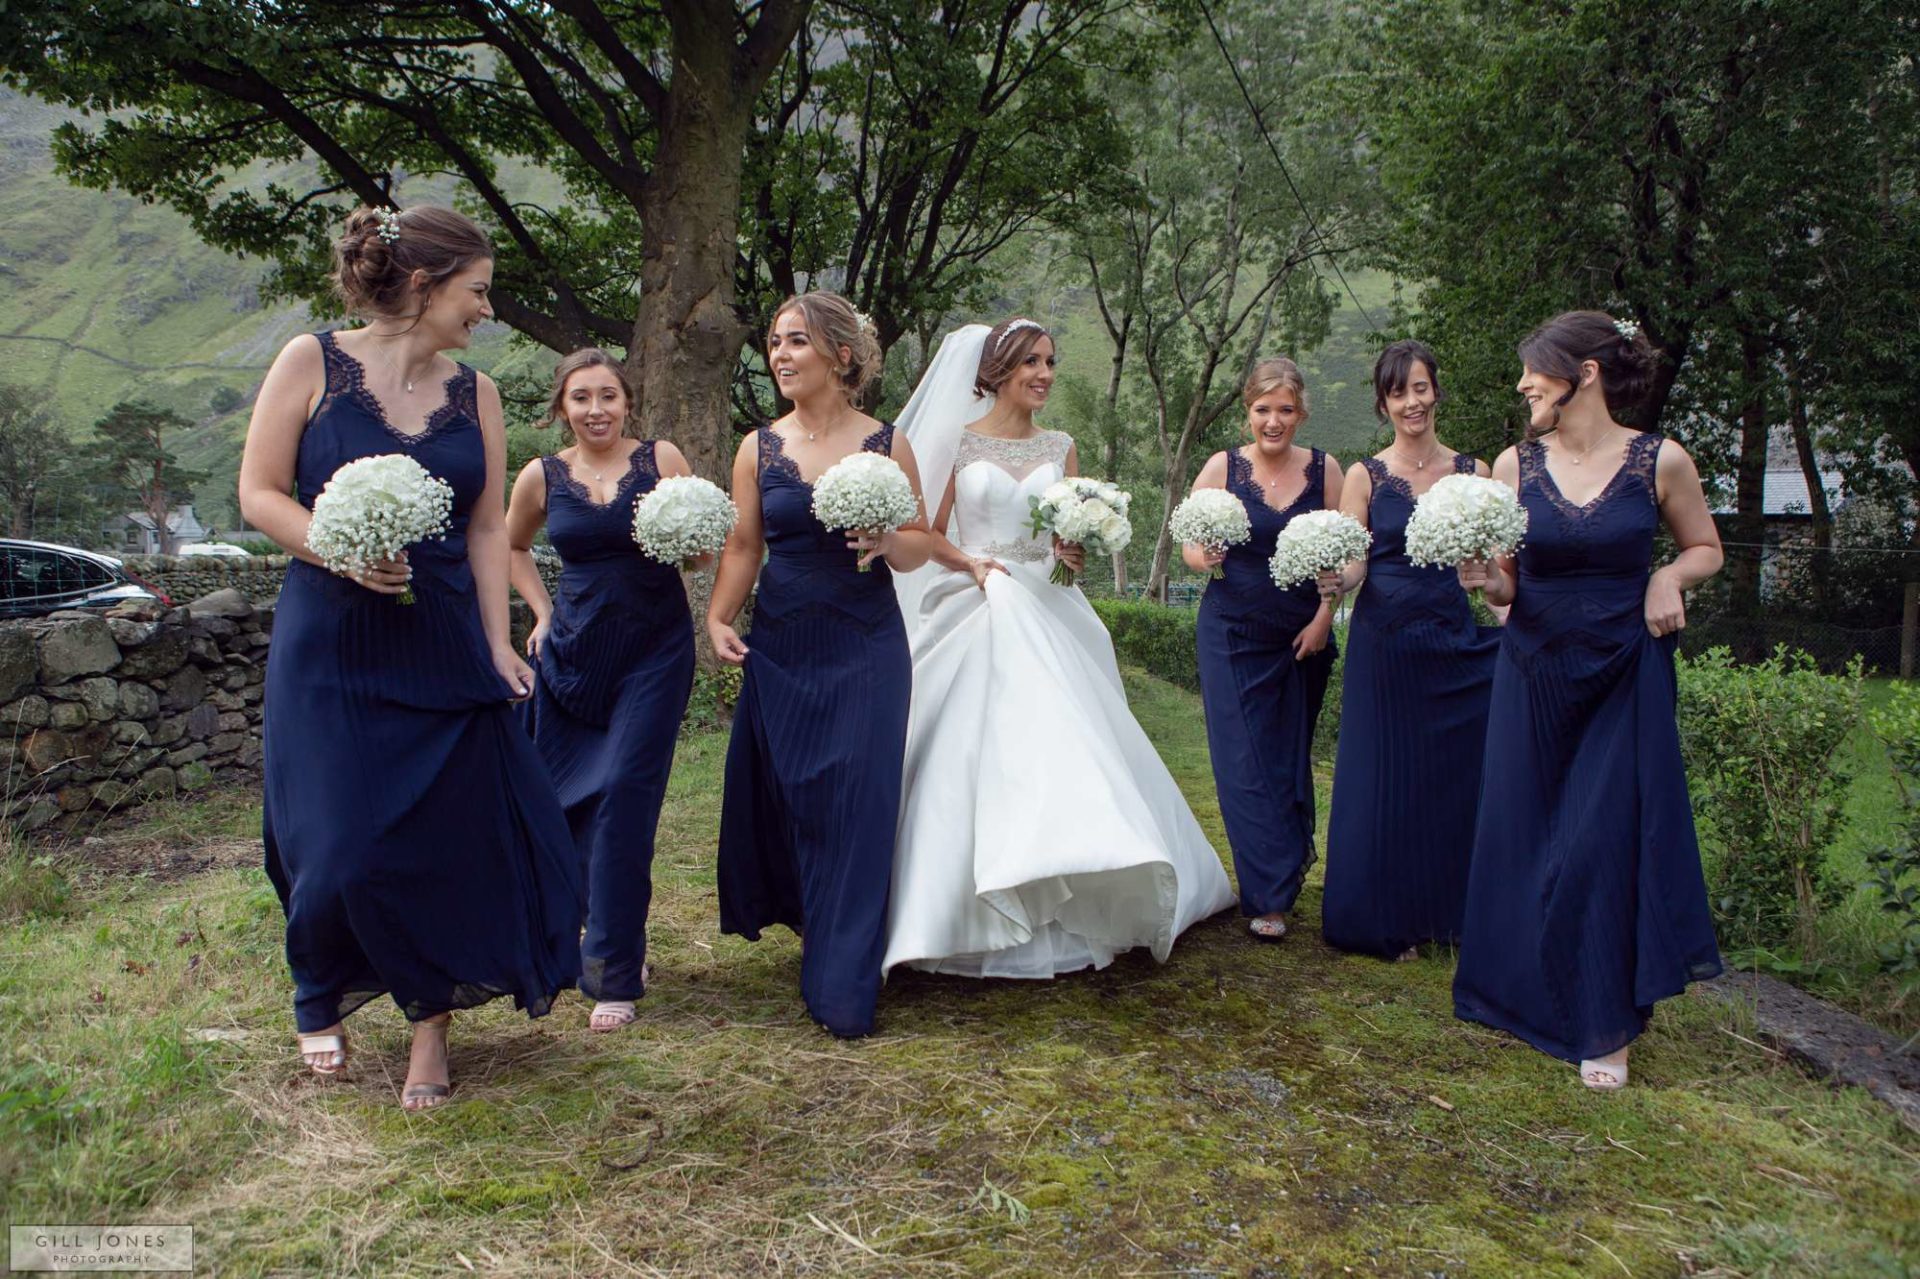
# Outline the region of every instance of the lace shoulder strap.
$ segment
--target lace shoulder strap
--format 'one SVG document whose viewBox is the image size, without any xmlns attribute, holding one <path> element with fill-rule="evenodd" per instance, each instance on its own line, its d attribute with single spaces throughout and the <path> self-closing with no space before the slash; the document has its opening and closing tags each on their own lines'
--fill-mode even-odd
<svg viewBox="0 0 1920 1279">
<path fill-rule="evenodd" d="M 1074 438 L 1065 431 L 1049 430 L 1043 433 L 1043 438 L 1047 441 L 1052 453 L 1050 460 L 1064 467 L 1066 460 L 1074 445 Z"/>
<path fill-rule="evenodd" d="M 324 380 L 323 399 L 330 398 L 349 384 L 345 355 L 339 350 L 332 331 L 322 330 L 315 333 L 323 354 L 323 376 Z"/>
<path fill-rule="evenodd" d="M 1362 464 L 1369 474 L 1376 488 L 1387 480 L 1393 478 L 1391 472 L 1383 460 L 1370 456 L 1362 459 Z"/>
<path fill-rule="evenodd" d="M 1520 490 L 1523 495 L 1530 485 L 1538 487 L 1545 462 L 1545 441 L 1536 439 L 1522 441 L 1517 447 L 1517 458 L 1519 466 Z"/>
<path fill-rule="evenodd" d="M 474 368 L 456 361 L 457 373 L 455 382 L 449 391 L 449 402 L 457 412 L 478 423 L 477 391 L 478 373 Z"/>
<path fill-rule="evenodd" d="M 861 446 L 862 451 L 878 453 L 890 457 L 895 427 L 892 422 L 882 422 L 878 428 L 863 439 Z"/>
<path fill-rule="evenodd" d="M 1303 498 L 1311 492 L 1313 499 L 1313 504 L 1316 508 L 1324 505 L 1325 489 L 1324 484 L 1326 453 L 1318 448 L 1311 448 L 1308 462 L 1304 470 L 1305 485 L 1303 489 Z"/>
<path fill-rule="evenodd" d="M 1657 504 L 1656 470 L 1658 453 L 1664 437 L 1656 432 L 1640 432 L 1629 442 L 1622 468 L 1629 477 L 1638 480 L 1646 490 L 1650 499 Z"/>
<path fill-rule="evenodd" d="M 1477 470 L 1477 459 L 1472 455 L 1461 451 L 1454 456 L 1453 470 L 1454 474 L 1475 474 Z"/>
<path fill-rule="evenodd" d="M 1250 460 L 1237 447 L 1227 450 L 1227 490 L 1245 498 L 1252 492 L 1252 466 Z"/>
<path fill-rule="evenodd" d="M 658 459 L 658 440 L 647 439 L 640 442 L 631 459 L 630 466 L 639 480 L 658 480 L 660 475 Z"/>
</svg>

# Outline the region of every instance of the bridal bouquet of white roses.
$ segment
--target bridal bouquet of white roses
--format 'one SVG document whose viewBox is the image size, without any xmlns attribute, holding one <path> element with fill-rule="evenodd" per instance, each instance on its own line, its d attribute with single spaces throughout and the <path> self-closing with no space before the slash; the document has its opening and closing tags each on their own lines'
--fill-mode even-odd
<svg viewBox="0 0 1920 1279">
<path fill-rule="evenodd" d="M 1070 477 L 1055 483 L 1030 500 L 1032 534 L 1050 533 L 1064 542 L 1079 544 L 1090 554 L 1111 555 L 1127 547 L 1133 532 L 1128 517 L 1130 495 L 1109 482 L 1087 477 Z M 1049 580 L 1057 584 L 1072 586 L 1075 573 L 1057 559 Z"/>
<path fill-rule="evenodd" d="M 1317 510 L 1294 517 L 1280 532 L 1269 566 L 1274 583 L 1283 589 L 1314 578 L 1321 572 L 1335 570 L 1366 555 L 1371 543 L 1371 533 L 1343 511 Z"/>
<path fill-rule="evenodd" d="M 1206 488 L 1195 491 L 1175 508 L 1169 522 L 1169 530 L 1173 538 L 1181 543 L 1198 545 L 1210 551 L 1224 552 L 1228 547 L 1246 542 L 1251 538 L 1250 518 L 1241 499 L 1223 489 Z M 1223 568 L 1217 564 L 1210 570 L 1213 578 L 1224 577 Z"/>
<path fill-rule="evenodd" d="M 453 497 L 451 488 L 410 457 L 398 453 L 365 457 L 346 463 L 333 474 L 315 500 L 306 543 L 327 568 L 350 576 L 384 560 L 391 560 L 411 544 L 444 536 L 449 526 Z M 413 604 L 414 596 L 410 586 L 398 597 L 401 604 Z"/>
<path fill-rule="evenodd" d="M 1407 555 L 1412 564 L 1454 567 L 1467 560 L 1487 560 L 1512 553 L 1522 544 L 1529 518 L 1510 487 L 1491 478 L 1459 474 L 1444 477 L 1418 498 L 1408 524 L 1405 539 Z"/>
<path fill-rule="evenodd" d="M 680 565 L 699 556 L 719 551 L 738 520 L 738 511 L 726 494 L 712 482 L 696 476 L 672 476 L 663 479 L 636 504 L 633 525 L 634 539 L 645 554 L 662 563 Z"/>
<path fill-rule="evenodd" d="M 892 459 L 881 454 L 863 451 L 851 454 L 827 470 L 813 486 L 813 512 L 827 529 L 876 534 L 901 527 L 918 517 L 919 505 L 906 474 Z M 871 565 L 863 563 L 858 570 L 869 571 Z"/>
</svg>

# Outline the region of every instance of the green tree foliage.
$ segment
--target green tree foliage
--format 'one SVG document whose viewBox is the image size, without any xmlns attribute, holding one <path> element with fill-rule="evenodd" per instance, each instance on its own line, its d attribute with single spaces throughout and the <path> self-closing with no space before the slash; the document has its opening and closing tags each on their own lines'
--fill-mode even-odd
<svg viewBox="0 0 1920 1279">
<path fill-rule="evenodd" d="M 1903 819 L 1894 841 L 1866 853 L 1870 878 L 1864 886 L 1876 893 L 1881 910 L 1896 922 L 1897 933 L 1879 946 L 1884 971 L 1900 975 L 1909 987 L 1920 983 L 1920 690 L 1908 682 L 1895 685 L 1890 703 L 1869 713 L 1869 723 L 1884 746 L 1899 793 Z"/>
<path fill-rule="evenodd" d="M 1637 321 L 1666 358 L 1635 416 L 1681 435 L 1709 478 L 1736 496 L 1735 540 L 1759 542 L 1761 490 L 1769 432 L 1794 418 L 1869 468 L 1880 437 L 1919 441 L 1910 403 L 1920 248 L 1912 59 L 1917 22 L 1911 5 L 1881 0 L 1702 0 L 1682 6 L 1655 0 L 1368 0 L 1356 97 L 1371 106 L 1381 170 L 1399 211 L 1386 258 L 1405 278 L 1425 281 L 1414 323 L 1439 353 L 1458 398 L 1449 419 L 1477 435 L 1465 442 L 1487 452 L 1517 436 L 1515 341 L 1558 309 L 1594 306 Z M 1757 559 L 1746 555 L 1731 570 L 1736 608 L 1755 610 L 1760 588 Z"/>
<path fill-rule="evenodd" d="M 192 428 L 192 421 L 139 399 L 119 403 L 94 425 L 102 464 L 128 500 L 154 523 L 160 554 L 174 554 L 173 508 L 192 499 L 194 486 L 206 481 L 205 475 L 182 466 L 166 444 L 170 435 Z"/>
<path fill-rule="evenodd" d="M 112 489 L 92 455 L 72 445 L 54 425 L 50 415 L 32 393 L 20 387 L 0 382 L 0 524 L 7 536 L 90 545 L 97 541 Z"/>
<path fill-rule="evenodd" d="M 1065 237 L 1085 269 L 1115 353 L 1102 419 L 1110 423 L 1126 386 L 1141 421 L 1151 469 L 1124 478 L 1150 480 L 1153 491 L 1136 494 L 1136 526 L 1155 529 L 1148 563 L 1147 593 L 1163 596 L 1172 548 L 1165 521 L 1209 451 L 1237 437 L 1239 389 L 1252 363 L 1263 355 L 1310 349 L 1325 338 L 1334 301 L 1323 266 L 1366 235 L 1371 186 L 1356 156 L 1363 130 L 1357 117 L 1331 109 L 1328 88 L 1339 68 L 1333 7 L 1310 3 L 1284 11 L 1252 2 L 1217 4 L 1164 64 L 1109 88 L 1113 111 L 1137 142 L 1129 171 L 1135 192 L 1117 204 L 1087 202 Z M 1104 431 L 1102 469 L 1116 469 L 1121 440 L 1111 428 Z"/>
</svg>

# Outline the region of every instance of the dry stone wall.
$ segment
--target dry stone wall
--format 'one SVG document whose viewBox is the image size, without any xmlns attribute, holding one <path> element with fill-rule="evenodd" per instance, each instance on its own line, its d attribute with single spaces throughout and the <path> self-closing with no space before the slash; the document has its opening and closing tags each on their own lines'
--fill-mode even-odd
<svg viewBox="0 0 1920 1279">
<path fill-rule="evenodd" d="M 147 601 L 131 601 L 105 613 L 68 611 L 37 619 L 0 623 L 0 758 L 8 770 L 4 815 L 25 829 L 74 824 L 142 801 L 203 788 L 221 774 L 257 776 L 262 757 L 260 726 L 266 655 L 274 616 L 270 607 L 258 607 L 238 588 L 228 587 L 171 610 Z"/>
</svg>

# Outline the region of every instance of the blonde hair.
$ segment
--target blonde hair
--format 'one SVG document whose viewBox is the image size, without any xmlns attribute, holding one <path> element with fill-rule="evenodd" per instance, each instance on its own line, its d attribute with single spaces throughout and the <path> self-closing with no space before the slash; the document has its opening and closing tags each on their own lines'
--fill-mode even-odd
<svg viewBox="0 0 1920 1279">
<path fill-rule="evenodd" d="M 796 312 L 801 316 L 809 338 L 829 359 L 848 402 L 857 402 L 866 390 L 881 374 L 883 357 L 877 338 L 848 300 L 833 291 L 814 290 L 787 298 L 773 313 L 774 324 L 787 312 Z M 842 347 L 850 352 L 850 361 L 844 365 L 839 362 Z M 773 335 L 770 323 L 768 337 Z"/>
<path fill-rule="evenodd" d="M 622 434 L 630 433 L 632 424 L 631 415 L 636 402 L 635 389 L 623 365 L 604 349 L 595 347 L 579 349 L 562 358 L 554 369 L 551 393 L 545 417 L 535 425 L 542 428 L 558 424 L 566 436 L 571 440 L 571 431 L 566 422 L 564 399 L 567 383 L 572 375 L 586 368 L 605 368 L 612 374 L 627 399 L 627 418 L 622 424 Z"/>
<path fill-rule="evenodd" d="M 1295 362 L 1286 357 L 1276 356 L 1260 360 L 1251 369 L 1243 385 L 1241 398 L 1244 406 L 1250 408 L 1257 400 L 1282 387 L 1292 389 L 1302 416 L 1309 416 L 1311 412 L 1304 378 Z"/>
</svg>

